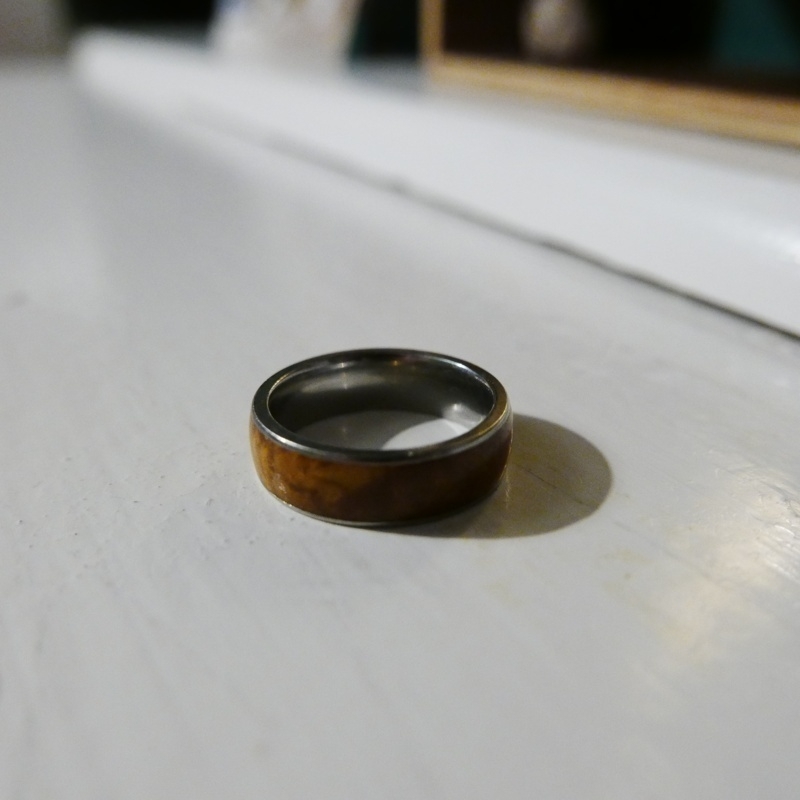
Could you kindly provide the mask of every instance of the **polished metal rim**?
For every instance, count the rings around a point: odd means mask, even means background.
[[[438,459],[463,452],[483,442],[501,428],[511,414],[504,388],[494,376],[471,363],[441,354],[405,349],[363,349],[332,353],[299,362],[274,374],[256,391],[252,409],[254,422],[262,433],[285,448],[322,460],[386,464],[409,463]],[[323,444],[300,434],[297,430],[312,422],[346,413],[377,409],[420,412],[470,425],[465,432],[442,442],[405,449],[359,449]]]

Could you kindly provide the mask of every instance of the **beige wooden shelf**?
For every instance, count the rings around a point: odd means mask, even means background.
[[[600,111],[617,116],[706,131],[727,136],[800,146],[800,99],[714,88],[700,85],[687,85],[617,74],[547,66],[451,53],[444,49],[443,0],[424,0],[422,20],[423,51],[429,73],[436,80],[465,84],[487,89],[508,91],[575,107]]]

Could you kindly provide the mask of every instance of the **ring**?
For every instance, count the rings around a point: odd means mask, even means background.
[[[512,439],[512,414],[504,388],[496,378],[477,366],[445,355],[404,349],[368,349],[334,353],[306,360],[279,371],[262,384],[254,396],[250,424],[250,440],[256,470],[264,486],[279,499],[305,513],[333,522],[364,526],[411,523],[440,517],[482,500],[497,487],[505,469]],[[442,441],[393,447],[327,440],[311,431],[365,412],[375,412],[436,421],[454,428],[456,434]]]

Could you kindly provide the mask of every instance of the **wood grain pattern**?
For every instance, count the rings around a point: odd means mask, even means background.
[[[327,519],[364,525],[413,522],[438,517],[472,504],[488,496],[498,485],[507,463],[512,437],[512,419],[510,413],[492,435],[466,451],[424,462],[385,464],[331,461],[311,457],[283,446],[263,433],[251,417],[250,441],[257,472],[264,486],[279,499],[310,514]]]

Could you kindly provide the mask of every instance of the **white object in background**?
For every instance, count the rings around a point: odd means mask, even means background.
[[[211,33],[212,44],[217,51],[227,55],[248,58],[261,58],[309,62],[336,62],[345,56],[351,38],[358,0],[220,0]]]
[[[579,58],[588,54],[596,46],[597,30],[585,0],[529,0],[523,6],[521,21],[521,40],[527,54],[535,58],[544,58],[556,60],[566,60]]]

